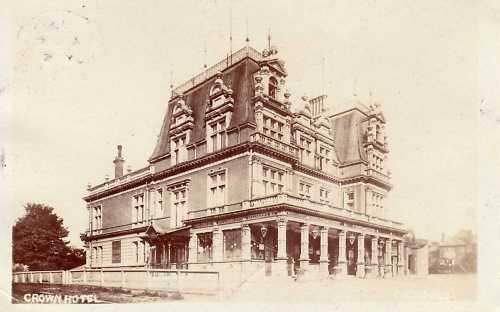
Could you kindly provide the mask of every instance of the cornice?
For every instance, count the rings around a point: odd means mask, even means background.
[[[113,232],[105,233],[94,235],[82,235],[80,236],[81,240],[85,242],[88,241],[105,238],[123,235],[138,233],[145,232],[148,227],[149,226],[141,226],[143,227],[132,228],[130,229]]]
[[[301,213],[307,215],[314,216],[345,223],[347,222],[351,224],[365,226],[376,230],[383,229],[392,233],[407,234],[406,230],[396,228],[355,219],[343,216],[341,216],[310,209],[285,203],[278,204],[274,204],[263,207],[245,209],[219,214],[211,215],[190,219],[184,221],[187,225],[191,225],[208,222],[215,222],[219,223],[219,221],[232,218],[244,217],[250,215],[274,211],[278,212],[288,211]]]

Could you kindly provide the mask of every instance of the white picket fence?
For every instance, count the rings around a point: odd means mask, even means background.
[[[85,285],[109,287],[118,287],[132,289],[144,289],[174,291],[187,292],[217,292],[220,288],[221,281],[219,272],[215,271],[207,271],[151,269],[78,269],[80,270],[40,271],[13,272],[13,283],[42,283],[55,284],[78,285]]]

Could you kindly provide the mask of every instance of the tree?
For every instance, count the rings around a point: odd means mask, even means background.
[[[85,261],[81,250],[74,249],[68,246],[68,242],[64,240],[68,235],[68,231],[63,224],[63,219],[59,217],[53,212],[53,208],[42,204],[28,203],[25,207],[25,215],[17,221],[13,228],[13,263],[27,264],[30,270],[57,270],[68,269],[83,264]]]
[[[472,230],[461,229],[454,235],[454,239],[463,242],[466,246],[465,253],[463,257],[460,262],[460,264],[466,272],[476,272],[477,268],[477,258],[476,241],[476,237]]]
[[[464,229],[460,229],[454,236],[454,238],[466,244],[471,244],[475,243],[475,236],[471,229],[466,230]]]

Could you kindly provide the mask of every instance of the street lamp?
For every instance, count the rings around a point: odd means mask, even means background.
[[[267,233],[267,229],[268,230],[266,226],[263,225],[261,228],[261,232],[262,238],[266,238],[265,237]]]
[[[349,241],[350,245],[353,245],[355,241],[355,236],[356,235],[353,234],[349,235]]]

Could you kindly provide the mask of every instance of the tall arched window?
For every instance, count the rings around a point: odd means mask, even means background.
[[[276,99],[277,94],[278,82],[274,77],[271,77],[269,80],[269,91],[268,93],[270,97]]]

